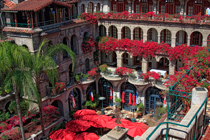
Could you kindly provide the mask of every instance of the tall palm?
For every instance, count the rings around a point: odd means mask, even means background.
[[[49,46],[48,48],[44,49],[45,44],[49,41],[45,39],[44,39],[41,44],[37,53],[34,57],[33,68],[33,73],[37,88],[40,95],[40,98],[36,100],[38,100],[39,109],[41,125],[43,137],[45,137],[45,132],[43,122],[42,109],[41,92],[39,87],[40,79],[40,75],[44,72],[47,76],[49,80],[49,82],[53,85],[55,85],[55,81],[57,81],[58,77],[58,72],[56,63],[54,61],[53,56],[57,53],[62,51],[66,51],[72,59],[72,69],[74,68],[76,55],[75,54],[69,47],[63,44],[58,44]]]
[[[12,83],[14,88],[17,107],[20,124],[21,133],[22,135],[22,139],[25,140],[24,129],[22,119],[22,115],[20,107],[20,99],[19,101],[20,94],[18,93],[22,93],[30,98],[30,96],[36,96],[36,98],[40,98],[36,87],[33,81],[32,72],[33,57],[25,47],[21,47],[16,45],[9,42],[4,42],[0,44],[0,75],[3,75],[5,78],[1,86],[2,90],[4,90],[4,87],[11,84],[12,81]]]

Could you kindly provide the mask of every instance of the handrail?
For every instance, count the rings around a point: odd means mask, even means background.
[[[149,139],[155,132],[162,124],[168,124],[166,125],[170,124],[184,127],[189,127],[193,120],[196,118],[196,122],[197,120],[197,116],[201,109],[204,105],[205,103],[205,109],[206,107],[207,99],[209,98],[206,98],[195,114],[188,124],[189,125],[184,125],[172,122],[165,122],[159,123],[157,127],[151,132],[153,133],[149,133],[151,134],[145,139],[149,140]],[[206,113],[205,114],[206,116]],[[204,127],[203,128],[204,130]],[[196,131],[196,128],[195,129]],[[168,132],[168,129],[167,130]]]

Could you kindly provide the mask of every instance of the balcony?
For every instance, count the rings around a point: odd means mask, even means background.
[[[118,81],[122,79],[123,79],[123,77],[118,75],[119,74],[115,74],[115,69],[117,68],[109,67],[108,66],[108,70],[103,73],[102,72],[100,73],[102,77],[103,77],[108,80],[113,81]]]

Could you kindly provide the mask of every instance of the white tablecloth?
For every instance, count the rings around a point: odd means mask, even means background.
[[[162,76],[165,76],[165,72],[166,73],[168,72],[164,70],[152,69],[149,71],[152,72],[161,73]]]

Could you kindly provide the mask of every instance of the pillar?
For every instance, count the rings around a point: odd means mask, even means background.
[[[94,11],[93,11],[95,14],[97,5],[98,4],[94,5]]]
[[[109,31],[107,27],[106,36],[109,36]]]
[[[196,87],[192,89],[192,95],[191,106],[194,105],[202,105],[202,104],[205,100],[207,97],[208,90],[206,88],[202,87]]]
[[[146,42],[147,40],[147,34],[145,33],[143,33],[143,42]]]
[[[34,28],[33,15],[31,11],[31,20],[32,28]]]
[[[169,61],[169,75],[173,75],[175,72],[175,68],[176,64],[175,66],[175,61]]]
[[[175,47],[176,45],[176,33],[171,32],[172,36],[171,37],[171,47]]]
[[[117,65],[118,67],[122,67],[123,66],[122,59],[122,54],[118,51],[116,51],[116,56],[117,54],[116,58],[117,56]]]
[[[204,34],[203,33],[202,46],[207,46],[208,35]]]
[[[122,37],[121,33],[121,29],[117,29],[118,31],[118,39],[121,39],[121,35]]]
[[[190,35],[188,33],[187,41],[187,45],[190,46]]]
[[[148,59],[142,57],[142,71],[143,73],[147,73],[148,69]]]
[[[133,31],[132,33],[133,29],[131,32],[131,40],[135,40],[133,38]]]
[[[158,34],[158,43],[160,43],[160,39],[161,35]]]

